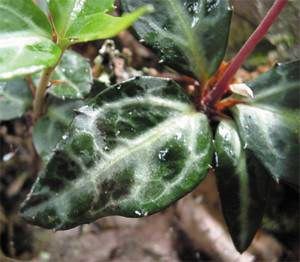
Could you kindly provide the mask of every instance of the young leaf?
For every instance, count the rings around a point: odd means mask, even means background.
[[[300,157],[299,144],[300,122],[299,113],[300,99],[300,76],[299,72],[300,68],[300,60],[286,64],[277,66],[269,72],[263,75],[253,82],[247,84],[253,89],[255,98],[247,104],[241,104],[233,108],[234,117],[239,129],[240,135],[243,141],[243,145],[254,154],[256,158],[260,161],[276,180],[282,179],[299,187],[299,161]]]
[[[55,69],[54,73],[52,76],[51,80],[56,81],[49,90],[49,93],[57,97],[65,99],[66,98],[74,99],[83,98],[90,92],[93,79],[92,75],[92,71],[89,62],[80,55],[74,52],[70,51],[66,51],[64,54],[60,63]]]
[[[127,14],[122,17],[116,17],[106,14],[113,9],[113,0],[88,0],[84,1],[72,0],[66,0],[62,2],[61,0],[50,0],[49,6],[57,33],[59,46],[65,47],[71,44],[90,41],[98,39],[102,39],[112,37],[128,27],[138,19],[142,15],[150,9],[147,7],[143,7],[138,9],[130,14]]]
[[[162,60],[170,66],[180,71],[191,75],[204,81],[216,71],[224,57],[228,39],[231,16],[231,8],[228,0],[219,1],[215,0],[209,1],[203,0],[123,0],[121,2],[122,6],[125,11],[131,11],[144,4],[153,4],[155,12],[141,18],[137,21],[133,27],[138,37],[148,46],[154,49]]]
[[[1,19],[0,28],[0,79],[8,79],[19,75],[23,75],[33,73],[55,64],[60,56],[61,50],[51,41],[51,28],[46,16],[44,14],[32,1],[16,0],[0,0],[0,15]]]
[[[30,107],[32,100],[32,95],[29,89],[29,87],[26,81],[22,79],[15,79],[7,82],[0,82],[0,121],[6,120],[10,120],[12,119],[21,117],[26,111]]]
[[[91,104],[80,109],[78,114],[64,139],[59,144],[49,162],[34,186],[23,206],[22,211],[23,217],[29,222],[46,228],[65,229],[93,221],[98,218],[110,215],[119,215],[129,217],[140,217],[160,211],[195,188],[206,175],[211,164],[212,152],[212,139],[207,117],[203,114],[195,111],[189,100],[180,87],[173,81],[159,78],[143,77],[133,79],[105,90],[96,97]]]
[[[251,151],[244,149],[235,125],[233,121],[223,120],[218,126],[215,139],[215,144],[217,161],[216,166],[216,172],[218,188],[224,216],[234,243],[238,251],[242,252],[246,250],[251,243],[262,221],[267,198],[270,179],[265,169],[259,161],[253,156]]]
[[[83,105],[83,101],[60,101],[56,99],[52,99],[48,108],[47,114],[40,119],[35,125],[33,131],[33,142],[36,149],[39,155],[41,156],[45,163],[49,160],[50,156],[52,155],[56,145],[60,141],[70,125],[72,121],[75,116],[75,110]]]

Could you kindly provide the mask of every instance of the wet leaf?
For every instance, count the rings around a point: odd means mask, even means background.
[[[155,7],[155,12],[142,17],[134,24],[134,29],[139,39],[157,52],[161,60],[170,66],[182,72],[187,73],[199,79],[204,80],[210,76],[216,71],[224,57],[229,31],[231,16],[231,9],[229,1],[207,0],[128,0],[121,0],[124,11],[131,11],[140,6],[146,4],[151,4]]]
[[[116,35],[123,30],[127,28],[149,9],[148,7],[143,7],[136,10],[129,14],[126,14],[122,17],[115,17],[107,14],[113,10],[113,0],[89,0],[85,1],[71,0],[67,0],[63,1],[59,0],[50,0],[49,7],[54,23],[58,38],[58,42],[60,46],[65,47],[76,43],[108,38]]]
[[[211,164],[212,152],[212,143],[211,132],[207,117],[203,114],[195,111],[189,99],[178,85],[170,80],[158,78],[141,77],[107,88],[102,92],[88,105],[81,108],[64,138],[59,144],[44,170],[36,182],[22,208],[22,215],[29,222],[46,228],[65,229],[71,228],[84,223],[88,223],[104,216],[113,215],[119,215],[129,217],[139,217],[152,214],[165,208],[195,188],[205,177]]]
[[[276,180],[282,179],[288,182],[299,186],[299,176],[300,172],[299,167],[300,152],[299,147],[300,117],[299,118],[300,92],[300,61],[290,63],[277,66],[269,72],[264,74],[253,82],[248,84],[254,91],[254,99],[249,100],[248,104],[241,104],[233,108],[234,117],[238,127],[240,136],[243,142],[243,146],[253,153],[258,160],[260,161]]]
[[[75,110],[83,105],[83,101],[74,101],[70,100],[62,101],[55,99],[51,99],[50,106],[48,107],[47,114],[40,119],[38,121],[35,125],[33,131],[33,142],[36,149],[38,153],[42,158],[44,162],[47,162],[54,150],[57,144],[62,138],[64,134],[67,130],[75,116]]]
[[[41,70],[44,68],[54,65],[60,56],[61,50],[51,41],[51,28],[46,16],[44,14],[32,1],[16,0],[0,0],[0,15],[1,19],[0,28],[0,79],[8,79],[16,76],[30,74]]]
[[[223,120],[218,126],[215,139],[216,157],[216,174],[219,193],[222,206],[222,210],[233,241],[238,251],[242,253],[248,248],[261,224],[268,196],[268,191],[270,184],[270,177],[267,171],[263,166],[261,162],[256,159],[252,152],[244,148],[238,133],[237,128],[233,121],[227,120]]]
[[[21,117],[26,111],[30,107],[32,100],[32,95],[30,91],[29,87],[27,83],[24,79],[15,79],[7,82],[0,82],[0,121],[13,119]]]
[[[81,99],[85,97],[90,92],[93,79],[92,74],[92,70],[89,62],[80,55],[72,51],[66,51],[64,54],[60,63],[56,68],[52,78],[54,82],[52,86],[49,90],[50,93],[55,96],[60,98]]]

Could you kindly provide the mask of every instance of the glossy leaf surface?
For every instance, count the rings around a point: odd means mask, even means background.
[[[21,117],[26,111],[30,107],[32,100],[32,95],[30,91],[29,87],[26,81],[22,79],[15,79],[7,82],[0,82],[0,121],[13,119]]]
[[[144,4],[152,4],[155,10],[154,12],[140,18],[134,25],[134,29],[138,37],[148,46],[154,49],[159,55],[160,59],[172,67],[180,71],[194,76],[199,79],[205,80],[216,71],[224,57],[229,31],[231,16],[231,8],[228,0],[221,1],[217,0],[121,0],[124,11],[131,11]]]
[[[62,98],[78,99],[83,98],[90,92],[93,79],[92,74],[92,70],[90,65],[88,61],[81,56],[81,55],[71,51],[66,51],[64,54],[60,63],[55,69],[55,71],[51,78],[54,82],[52,86],[48,92],[57,97]]]
[[[54,150],[57,144],[62,138],[64,134],[67,130],[75,116],[75,110],[83,105],[83,101],[59,101],[56,99],[51,99],[51,103],[47,110],[47,114],[40,119],[35,125],[33,131],[33,142],[36,149],[38,153],[45,162],[47,162]]]
[[[55,64],[60,55],[61,51],[51,40],[51,28],[46,16],[32,1],[16,0],[0,0],[0,15],[1,19],[0,28],[0,79],[8,79],[20,75],[24,75],[36,72]]]
[[[27,221],[46,228],[67,229],[109,215],[119,215],[129,217],[141,217],[160,211],[189,192],[199,184],[207,174],[212,159],[212,141],[210,128],[206,116],[201,113],[196,112],[181,88],[174,81],[158,78],[144,77],[130,80],[121,84],[106,89],[96,97],[90,105],[82,107],[65,137],[59,144],[55,152],[35,184],[22,209],[23,216]]]
[[[234,243],[238,251],[242,252],[246,250],[251,243],[257,231],[261,224],[268,195],[268,191],[271,179],[263,165],[254,156],[251,151],[244,149],[234,122],[229,120],[223,120],[218,126],[215,139],[216,157],[217,157],[216,172],[218,188],[224,217],[227,224]]]
[[[113,10],[113,0],[88,0],[84,1],[80,0],[67,0],[63,1],[59,0],[50,0],[49,6],[51,14],[53,18],[54,24],[57,32],[58,40],[61,46],[67,46],[75,43],[84,42],[112,37],[116,35],[123,30],[127,28],[149,9],[146,8],[141,8],[129,14],[127,14],[122,17],[115,17],[107,13]]]
[[[299,114],[300,96],[300,62],[296,61],[283,65],[277,66],[269,72],[263,75],[253,82],[247,84],[254,90],[255,99],[251,100],[247,105],[240,104],[233,109],[234,117],[237,124],[244,148],[245,147],[254,154],[256,158],[260,161],[276,180],[283,179],[295,185],[299,185],[299,166],[300,152],[299,148],[300,120]]]

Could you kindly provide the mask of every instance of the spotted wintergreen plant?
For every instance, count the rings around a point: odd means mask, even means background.
[[[194,102],[179,84],[170,79],[149,77],[139,77],[103,89],[76,111],[76,115],[67,131],[63,134],[54,151],[47,155],[47,148],[43,145],[41,136],[36,137],[42,152],[46,152],[45,165],[21,209],[24,219],[36,225],[57,230],[71,228],[105,216],[116,215],[138,217],[150,215],[165,208],[191,191],[202,181],[211,169],[215,170],[221,198],[223,212],[236,247],[241,253],[249,246],[261,222],[272,177],[298,186],[299,176],[299,92],[300,88],[299,61],[278,66],[247,85],[254,92],[254,99],[231,93],[229,86],[236,71],[266,32],[287,2],[286,0],[277,0],[261,24],[234,59],[227,67],[222,63],[227,43],[232,9],[228,0],[121,0],[122,11],[128,12],[146,4],[152,4],[155,11],[143,17],[133,28],[137,37],[161,56],[162,60],[180,73],[187,74],[195,85]],[[62,49],[72,42],[92,40],[94,35],[90,30],[87,17],[94,18],[95,9],[87,5],[84,13],[78,13],[68,18],[62,10],[73,10],[74,5],[50,0],[49,11],[52,15],[54,37]],[[51,89],[50,94],[68,93],[73,90],[80,93],[87,91],[73,80],[68,86]],[[61,115],[50,109],[43,120],[47,126],[48,117]],[[59,77],[69,79],[68,75],[60,70]],[[103,5],[99,13],[106,11],[106,1],[102,1]],[[84,17],[82,24],[73,22]],[[44,76],[49,81],[49,72],[45,71]],[[86,1],[75,1],[79,6]]]

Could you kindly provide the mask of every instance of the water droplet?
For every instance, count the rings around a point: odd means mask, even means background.
[[[121,132],[119,131],[121,130],[117,130],[116,132],[116,136],[119,136]]]
[[[105,146],[104,149],[104,151],[109,151],[111,149],[107,146]]]
[[[177,133],[175,137],[176,140],[181,140],[183,136],[183,134],[181,133]]]
[[[140,43],[144,43],[145,41],[145,39],[140,39],[139,41]]]
[[[121,88],[121,86],[119,85],[115,87],[117,88],[115,89],[120,90]]]
[[[3,160],[4,162],[8,161],[13,158],[13,156],[16,154],[13,152],[9,152],[11,153],[6,154],[3,156]]]
[[[134,213],[139,216],[143,215],[142,214],[140,211],[136,210],[135,209]]]
[[[159,160],[164,161],[168,160],[166,158],[166,157],[168,153],[169,149],[165,148],[167,149],[160,150],[158,156]]]
[[[216,167],[219,167],[219,161],[217,153],[214,154]]]
[[[246,142],[243,147],[244,150],[247,149],[248,145]]]
[[[164,63],[164,60],[163,59],[159,60],[158,63],[161,63],[159,64]]]
[[[65,140],[69,137],[67,135],[63,135],[62,138],[64,140]]]

